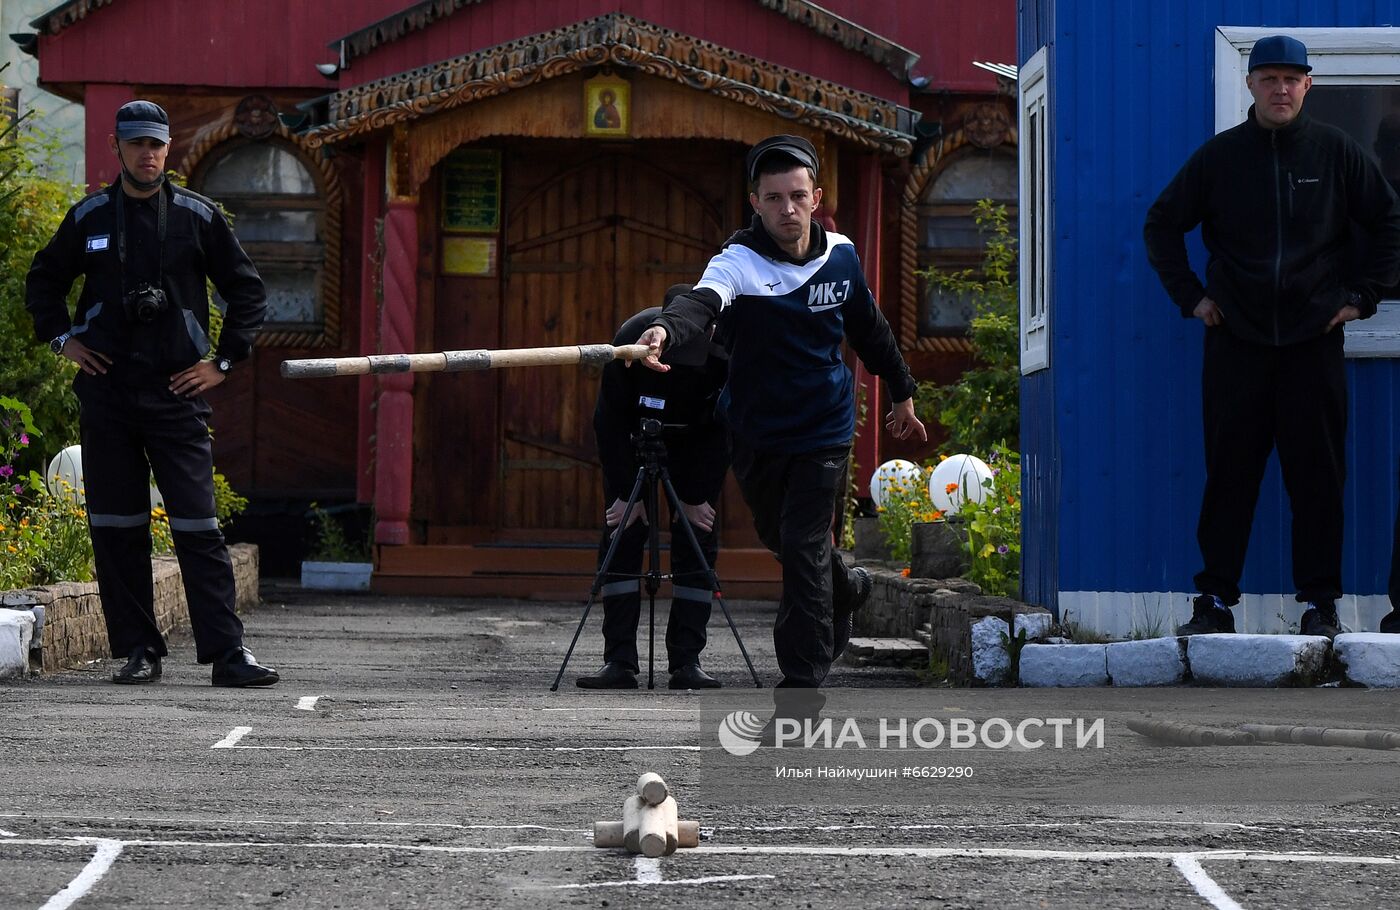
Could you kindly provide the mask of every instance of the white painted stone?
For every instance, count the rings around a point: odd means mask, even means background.
[[[1172,637],[1113,643],[1106,645],[1107,672],[1115,687],[1137,687],[1175,685],[1183,682],[1186,672],[1185,653],[1179,639]]]
[[[303,588],[322,590],[369,590],[373,563],[322,562],[318,561],[304,561],[301,566],[301,584]]]
[[[1028,613],[1024,614],[1016,614],[1014,619],[1017,636],[1024,628],[1027,641],[1041,641],[1049,636],[1054,621],[1052,615],[1048,613]]]
[[[1109,684],[1106,661],[1106,644],[1028,644],[1020,651],[1020,685],[1030,687],[1071,687],[1104,686]]]
[[[26,675],[28,671],[29,652],[34,622],[33,614],[27,611],[0,609],[0,678]]]
[[[1194,681],[1207,685],[1245,687],[1271,687],[1304,684],[1317,680],[1323,670],[1329,650],[1329,639],[1318,636],[1248,634],[1207,634],[1187,637],[1187,657]]]
[[[1400,687],[1400,635],[1377,633],[1345,633],[1337,636],[1333,643],[1333,650],[1344,666],[1347,681],[1373,688],[1391,688]]]
[[[1005,621],[997,617],[986,617],[971,626],[973,676],[987,686],[1000,686],[1006,684],[1010,669],[1010,658],[1005,641],[1009,628]]]

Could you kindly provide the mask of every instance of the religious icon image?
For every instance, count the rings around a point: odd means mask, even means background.
[[[591,136],[627,136],[630,131],[630,84],[619,78],[604,76],[588,80],[585,84],[585,134]]]

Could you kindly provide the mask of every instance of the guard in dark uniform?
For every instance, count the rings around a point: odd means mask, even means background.
[[[633,441],[643,417],[661,420],[667,456],[665,463],[707,563],[713,568],[718,550],[714,511],[729,464],[729,436],[713,413],[727,374],[727,358],[722,348],[707,336],[665,355],[673,371],[663,374],[613,361],[604,368],[594,425],[608,508],[599,548],[600,567],[641,467]],[[605,665],[598,673],[577,679],[579,688],[636,688],[639,666],[636,636],[640,617],[642,560],[648,537],[642,501],[638,500],[603,582]],[[673,593],[666,636],[670,689],[718,688],[721,684],[699,666],[713,597],[711,582],[676,518],[671,516],[671,550]],[[618,331],[614,345],[632,344],[662,310],[654,306],[630,318]],[[690,290],[690,285],[676,285],[667,291],[666,300]],[[663,503],[665,492],[656,490]]]
[[[164,180],[170,135],[166,112],[149,101],[133,101],[119,108],[110,146],[122,165],[118,183],[87,196],[70,209],[50,243],[36,255],[28,275],[26,301],[38,337],[82,368],[73,384],[79,400],[87,509],[99,587],[113,656],[127,658],[114,683],[147,683],[159,680],[166,647],[153,610],[149,491],[151,473],[163,495],[186,593],[199,663],[212,665],[212,683],[220,687],[276,684],[278,673],[260,665],[243,646],[243,625],[236,614],[233,572],[215,510],[208,406],[202,393],[224,381],[233,364],[248,357],[266,308],[264,284],[214,202]],[[212,281],[227,307],[217,349],[211,349],[206,281]],[[85,279],[73,319],[66,308],[66,296],[79,275]]]

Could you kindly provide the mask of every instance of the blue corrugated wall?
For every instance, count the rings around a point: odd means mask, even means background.
[[[1201,325],[1178,317],[1146,260],[1140,236],[1146,209],[1190,153],[1214,132],[1214,33],[1218,25],[1279,27],[1372,26],[1400,24],[1400,1],[1291,3],[1115,0],[1022,0],[1019,5],[1020,61],[1048,43],[1054,221],[1051,367],[1023,381],[1023,451],[1042,471],[1026,473],[1024,591],[1029,600],[1052,605],[1055,591],[1187,591],[1199,566],[1194,527],[1204,480],[1200,420]],[[1350,361],[1352,403],[1345,582],[1350,593],[1384,594],[1396,502],[1396,476],[1400,453],[1400,360]],[[1276,461],[1265,479],[1242,587],[1256,593],[1292,592],[1287,505]],[[1203,270],[1204,253],[1195,238],[1192,259]]]

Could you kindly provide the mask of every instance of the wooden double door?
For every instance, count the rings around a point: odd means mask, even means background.
[[[739,169],[728,147],[693,149],[658,143],[656,149],[621,148],[606,151],[590,145],[509,151],[504,178],[504,221],[497,321],[498,347],[509,348],[609,342],[628,316],[661,302],[670,284],[697,281],[705,265],[734,227],[743,205]],[[599,528],[605,506],[592,424],[601,373],[597,368],[557,367],[494,371],[494,428],[482,420],[468,430],[478,469],[494,471],[489,483],[472,484],[479,498],[463,505],[474,525],[488,524],[508,537],[545,540],[561,532],[566,538]],[[728,546],[753,544],[750,517],[730,478],[722,504],[724,536]],[[463,523],[435,508],[441,523]],[[489,445],[493,454],[489,468],[479,447]],[[438,337],[442,350],[454,347],[449,338]]]

